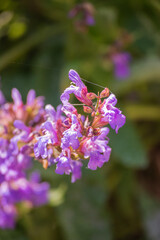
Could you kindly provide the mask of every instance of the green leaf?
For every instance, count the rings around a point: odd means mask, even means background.
[[[126,166],[128,167],[139,168],[145,168],[147,165],[147,158],[146,153],[139,136],[134,127],[128,120],[127,122],[119,131],[117,135],[112,129],[109,134],[110,141],[110,145],[112,148],[112,152],[118,160]]]
[[[7,67],[7,66],[20,57],[27,53],[32,49],[41,43],[46,39],[60,32],[61,32],[61,28],[58,26],[59,27],[54,27],[53,25],[51,26],[44,26],[44,27],[39,29],[34,33],[30,36],[13,47],[9,50],[4,53],[3,56],[1,53],[0,62],[0,71]]]
[[[50,37],[50,39],[47,39],[45,43],[42,45],[41,49],[34,60],[32,65],[33,67],[33,74],[34,88],[38,90],[38,94],[43,95],[45,96],[46,102],[56,106],[61,103],[60,102],[60,79],[64,61],[64,47],[65,35],[61,34],[59,35]]]
[[[150,195],[141,188],[138,189],[138,193],[137,195],[139,199],[139,204],[141,212],[142,218],[142,222],[145,233],[147,237],[147,239],[157,240],[160,239],[160,230],[159,226],[160,216],[160,204],[159,200]]]
[[[24,233],[23,230],[19,229],[14,230],[10,230],[6,229],[8,230],[2,230],[1,228],[0,233],[0,239],[3,240],[15,240],[13,239],[20,240],[29,240],[28,236],[27,238],[25,231]]]
[[[66,239],[71,240],[87,240],[89,239],[110,240],[111,238],[109,226],[109,221],[104,210],[105,208],[105,199],[106,201],[105,193],[100,186],[93,186],[81,181],[76,183],[72,185],[68,191],[67,196],[65,203],[58,208],[61,225],[63,228],[65,233]]]
[[[54,239],[56,240],[60,240],[64,239],[62,236],[63,233],[58,222],[57,215],[56,217],[56,212],[55,208],[51,207],[46,205],[47,206],[43,206],[32,209],[32,211],[28,214],[24,215],[23,218],[19,219],[19,224],[20,222],[25,230],[27,236],[28,235],[30,240],[45,240],[43,239],[50,240]],[[27,240],[29,239],[25,239],[23,240]]]

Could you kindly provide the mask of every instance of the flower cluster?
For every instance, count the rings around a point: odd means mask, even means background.
[[[23,104],[21,95],[17,89],[13,89],[12,92],[13,103],[6,103],[5,98],[2,92],[0,90],[0,228],[13,228],[15,224],[15,220],[17,216],[18,212],[16,207],[17,203],[24,202],[31,207],[34,206],[38,206],[47,203],[47,193],[50,186],[46,183],[40,183],[40,178],[38,173],[33,172],[28,180],[26,172],[31,166],[31,162],[30,151],[26,144],[30,142],[33,137],[33,132],[37,130],[43,120],[44,113],[43,106],[43,98],[41,97],[36,98],[34,89],[29,91],[27,98],[27,103]]]
[[[31,206],[40,205],[46,203],[47,199],[47,192],[49,187],[47,183],[40,183],[40,179],[38,174],[33,172],[29,180],[26,175],[26,171],[31,167],[31,157],[33,157],[41,163],[45,169],[54,165],[56,166],[55,172],[60,175],[64,174],[71,175],[71,182],[75,182],[76,180],[81,178],[81,169],[84,161],[88,161],[88,168],[92,170],[102,167],[105,162],[108,162],[111,152],[108,135],[109,131],[108,125],[117,132],[125,123],[125,117],[122,113],[116,106],[117,100],[114,94],[110,94],[109,89],[105,88],[101,93],[96,94],[92,92],[88,92],[87,88],[76,71],[70,69],[69,78],[72,83],[62,94],[60,98],[62,103],[56,110],[50,105],[46,105],[45,109],[43,97],[35,97],[35,90],[30,90],[27,96],[27,103],[23,104],[21,95],[17,89],[12,90],[13,103],[6,103],[2,93],[0,90],[0,228],[13,228],[17,212],[16,204],[20,202],[26,202]],[[70,94],[74,94],[77,99],[83,107],[83,115],[78,112],[74,105],[70,103]]]
[[[34,152],[36,159],[42,162],[45,168],[55,164],[56,168],[55,172],[58,174],[72,174],[71,182],[74,182],[81,177],[81,171],[82,163],[89,158],[88,164],[88,168],[92,170],[102,167],[104,163],[108,161],[110,157],[111,149],[108,144],[110,139],[107,136],[109,132],[109,128],[105,126],[108,125],[118,133],[118,129],[124,125],[125,121],[125,117],[119,109],[115,107],[117,100],[114,94],[110,94],[108,88],[105,88],[100,94],[96,95],[95,93],[89,92],[76,71],[70,69],[69,74],[69,78],[73,83],[65,90],[61,96],[62,106],[58,106],[57,111],[50,105],[47,105],[45,109],[46,111],[46,121],[41,126],[41,131],[40,135],[36,137],[37,141],[34,145]],[[79,114],[77,110],[69,101],[71,94],[74,94],[77,99],[82,103],[83,107],[84,115]],[[62,111],[66,115],[62,116]]]

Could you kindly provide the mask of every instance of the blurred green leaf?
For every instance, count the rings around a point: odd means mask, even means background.
[[[25,33],[27,29],[27,27],[26,23],[18,21],[14,22],[9,26],[8,36],[13,39],[16,39],[22,37]]]
[[[94,186],[85,184],[81,181],[72,185],[68,191],[65,203],[61,205],[58,209],[60,222],[63,227],[66,239],[71,240],[89,240],[87,239],[110,240],[111,238],[111,234],[109,225],[109,219],[107,215],[104,211],[105,197],[103,190],[99,187]]]
[[[56,34],[56,36],[53,35],[42,44],[41,49],[37,55],[35,59],[33,59],[32,64],[33,73],[34,89],[38,89],[38,94],[46,96],[46,102],[55,106],[56,107],[59,103],[60,105],[60,82],[61,72],[63,67],[64,61],[64,49],[65,35],[63,34]]]
[[[127,122],[119,131],[117,135],[112,129],[109,134],[110,140],[110,145],[112,148],[113,155],[121,162],[126,166],[133,168],[143,168],[147,166],[147,157],[146,152],[138,134],[134,126],[128,120]]]
[[[50,240],[54,240],[52,239],[60,240],[65,239],[62,237],[62,233],[57,217],[56,212],[54,208],[49,206],[43,206],[41,207],[33,209],[29,214],[18,220],[23,224],[23,227],[25,229],[26,233],[29,237],[29,240],[45,240],[43,239]]]
[[[28,236],[27,238],[25,231],[24,233],[21,229],[16,228],[16,230],[0,230],[0,240],[29,240]]]
[[[160,230],[159,226],[160,218],[160,203],[158,199],[154,198],[142,189],[140,187],[138,194],[139,198],[140,208],[142,216],[142,220],[143,226],[145,230],[146,235],[148,240],[159,240],[160,238]]]
[[[143,105],[135,104],[136,105],[130,104],[131,105],[127,104],[129,105],[124,105],[123,108],[126,115],[129,119],[136,120],[146,120],[144,121],[151,120],[160,120],[160,107],[156,106],[152,106],[148,105],[147,106]]]
[[[9,11],[5,11],[1,13],[0,16],[0,32],[2,28],[10,22],[13,17],[13,12]]]
[[[10,4],[11,0],[1,0],[0,9],[0,10],[4,10],[8,8]]]
[[[64,201],[64,197],[66,193],[67,189],[67,185],[65,184],[61,184],[58,188],[55,189],[51,189],[49,193],[49,204],[52,206],[57,206],[63,203]]]
[[[5,55],[1,55],[0,60],[0,71],[6,67],[21,56],[22,56],[27,53],[28,53],[28,51],[36,46],[42,42],[47,38],[62,30],[58,26],[54,27],[53,25],[51,26],[45,26],[39,29],[34,33],[26,39],[21,42],[5,53],[3,54]]]

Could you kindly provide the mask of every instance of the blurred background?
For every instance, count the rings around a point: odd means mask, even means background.
[[[69,84],[68,72],[71,68],[76,70],[83,77],[94,84],[87,83],[88,90],[97,92],[102,90],[97,84],[109,88],[118,97],[118,106],[126,116],[127,121],[125,126],[119,130],[119,134],[110,133],[110,145],[112,149],[111,159],[103,168],[93,171],[84,168],[82,179],[71,185],[70,176],[55,175],[53,168],[45,171],[39,163],[35,163],[34,168],[39,169],[43,180],[48,181],[51,186],[49,205],[31,210],[21,209],[15,230],[0,230],[0,240],[80,240],[160,240],[160,103],[160,0],[118,0],[98,1],[94,0],[87,4],[83,1],[63,0],[0,0],[0,65],[1,87],[8,100],[11,100],[10,95],[11,90],[14,86],[19,89],[23,96],[24,100],[29,89],[34,88],[38,95],[44,95],[47,103],[57,106],[60,102],[60,95]]]

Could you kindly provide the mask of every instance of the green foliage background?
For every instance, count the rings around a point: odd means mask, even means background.
[[[0,230],[0,240],[45,240],[83,240],[126,240],[139,239],[160,240],[159,224],[160,220],[160,194],[159,190],[160,184],[160,105],[160,28],[159,24],[160,6],[160,0],[126,0],[90,1],[96,9],[95,16],[96,24],[85,32],[78,32],[74,25],[74,20],[68,19],[68,12],[76,4],[83,1],[65,0],[0,0],[0,71],[2,88],[9,101],[11,89],[16,86],[21,92],[24,98],[30,88],[34,88],[38,95],[44,95],[47,102],[55,106],[60,103],[59,96],[69,84],[68,73],[70,68],[76,69],[82,77],[94,83],[109,87],[111,91],[115,93],[118,99],[118,105],[123,111],[127,118],[126,126],[119,130],[119,134],[110,133],[110,144],[113,150],[110,162],[96,172],[83,168],[83,179],[72,185],[68,176],[59,176],[54,173],[54,169],[44,170],[38,162],[33,167],[40,170],[43,180],[49,181],[51,185],[50,200],[48,205],[28,211],[24,208],[20,208],[20,213],[15,230]],[[129,78],[123,81],[115,79],[112,65],[103,57],[107,50],[119,37],[124,29],[133,37],[133,42],[125,49],[132,54],[131,73]],[[96,92],[102,90],[95,86],[88,83],[88,89]]]

